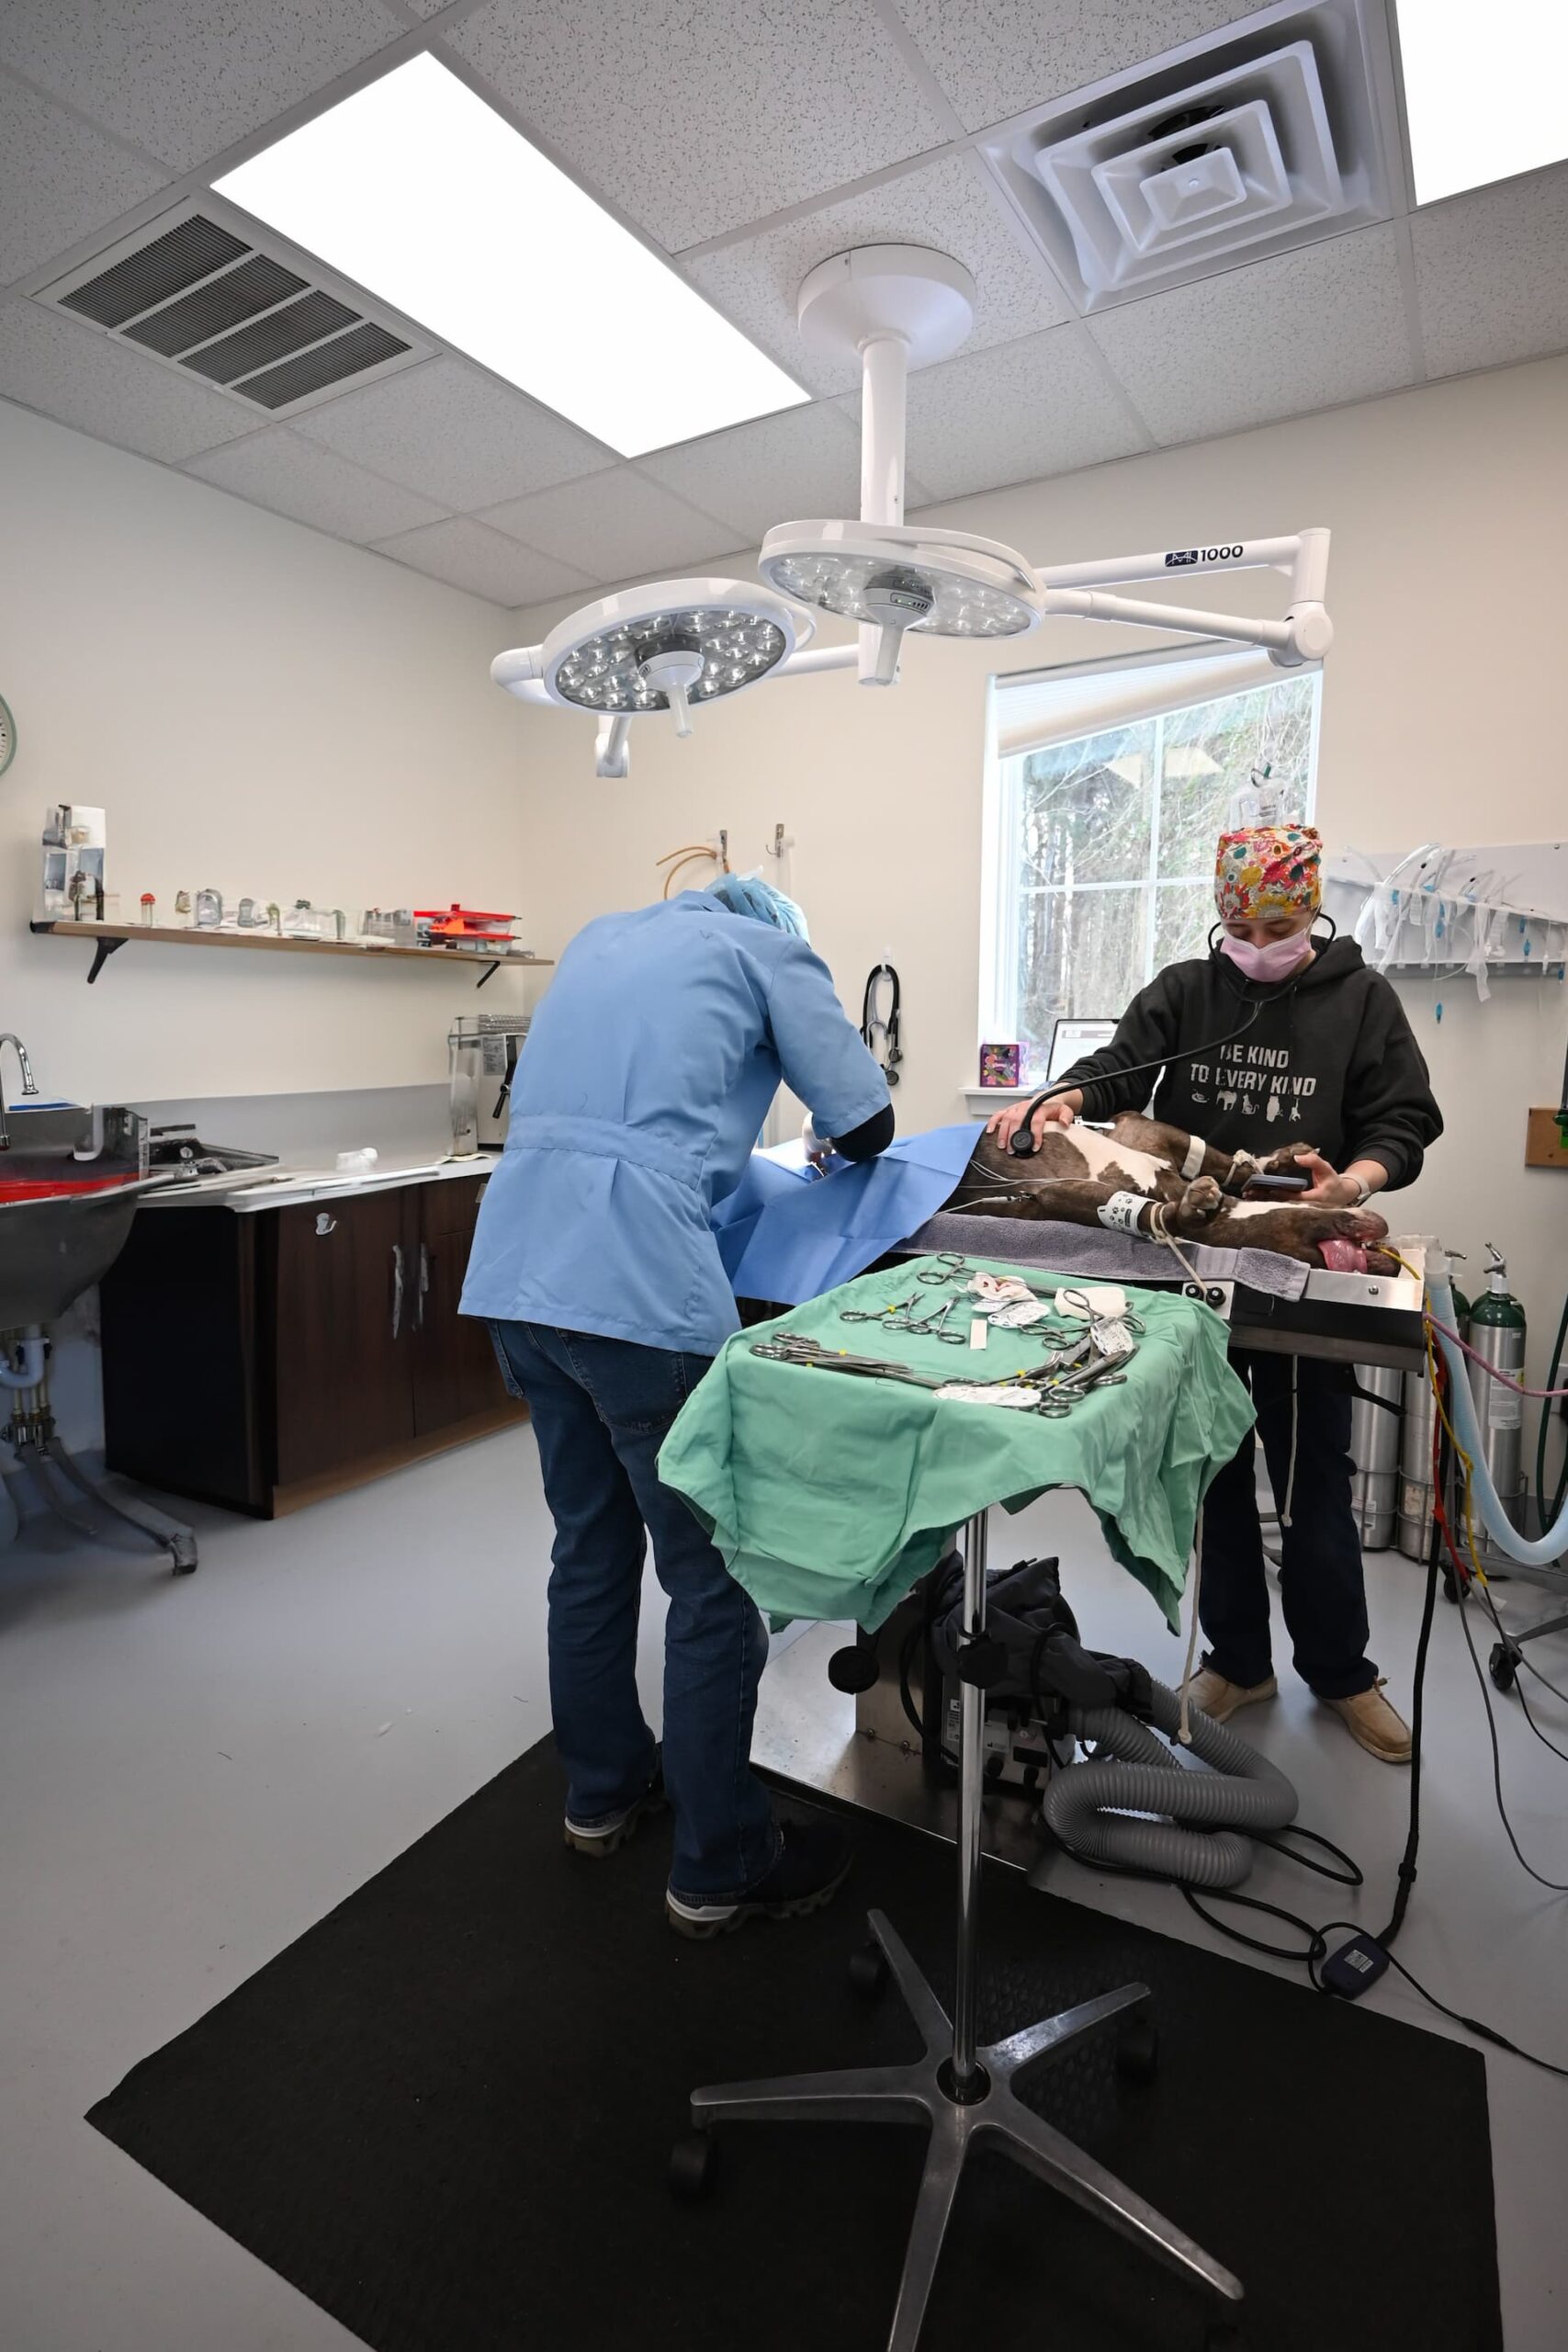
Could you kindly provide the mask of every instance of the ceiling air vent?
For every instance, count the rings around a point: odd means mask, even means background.
[[[48,287],[36,297],[270,415],[287,416],[429,355],[429,348],[368,314],[363,298],[327,291],[303,256],[296,264],[263,248],[240,219],[231,227],[222,209],[206,198],[165,214]]]
[[[1393,87],[1381,12],[1370,0],[1287,1],[1237,25],[1007,125],[984,143],[1017,206],[1084,311],[1090,312],[1388,216],[1386,161]]]

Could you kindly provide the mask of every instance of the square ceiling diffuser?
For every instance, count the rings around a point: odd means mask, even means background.
[[[1393,99],[1386,43],[1365,20],[1365,0],[1315,0],[1315,6],[1281,6],[1006,126],[986,142],[1021,211],[1086,313],[1274,253],[1308,239],[1387,216],[1386,125]]]

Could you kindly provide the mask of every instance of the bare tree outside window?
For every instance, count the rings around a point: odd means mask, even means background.
[[[1024,1083],[1042,1080],[1057,1018],[1115,1018],[1156,970],[1172,962],[1203,955],[1213,919],[1212,888],[1214,848],[1235,792],[1264,769],[1291,787],[1295,806],[1310,814],[1314,796],[1319,682],[1315,673],[1269,684],[1028,752],[1011,762],[1000,856],[1013,870],[999,876],[1002,910],[1011,910],[1012,941],[1001,937],[999,994],[1015,982],[1015,1027],[993,1033],[1016,1035],[1023,1048]],[[1181,700],[1180,664],[1170,665],[1172,702]]]

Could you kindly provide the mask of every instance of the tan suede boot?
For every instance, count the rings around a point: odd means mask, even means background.
[[[1257,1686],[1242,1686],[1227,1680],[1212,1668],[1204,1667],[1182,1689],[1190,1698],[1190,1703],[1215,1723],[1224,1723],[1239,1709],[1277,1696],[1278,1683],[1273,1674]]]
[[[1323,1701],[1339,1715],[1353,1738],[1370,1754],[1390,1764],[1409,1763],[1412,1756],[1412,1733],[1393,1705],[1381,1695],[1385,1686],[1382,1678],[1372,1688],[1347,1698]]]

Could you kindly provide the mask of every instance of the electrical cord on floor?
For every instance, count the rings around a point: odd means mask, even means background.
[[[1568,1704],[1568,1693],[1544,1675],[1531,1661],[1521,1654],[1517,1663],[1530,1673],[1534,1679],[1561,1701]],[[1506,1633],[1495,1614],[1495,1620],[1506,1639],[1513,1639]]]
[[[1480,2039],[1543,2071],[1568,2079],[1568,2067],[1529,2052],[1484,2022],[1450,2007],[1428,1989],[1398,1960],[1385,1952],[1386,1964],[1395,1970],[1428,2005]],[[1327,1922],[1324,1933],[1343,1928],[1351,1928],[1351,1923],[1341,1921]],[[1327,1991],[1331,1988],[1316,1983],[1315,1973],[1314,1979],[1317,1990]]]
[[[1071,1860],[1094,1871],[1175,1889],[1196,1915],[1223,1937],[1266,1956],[1311,1966],[1327,1951],[1322,1929],[1281,1905],[1228,1890],[1203,1889],[1204,1897],[1271,1918],[1301,1933],[1304,1945],[1300,1951],[1248,1935],[1207,1909],[1197,1890],[1177,1876],[1108,1860],[1076,1848],[1055,1832],[1043,1832],[1049,1842]],[[1364,1883],[1364,1875],[1353,1859],[1321,1834],[1293,1824],[1280,1833],[1247,1832],[1253,1842],[1267,1846],[1306,1869],[1338,1884],[1355,1887]],[[1288,1836],[1304,1838],[1325,1849],[1345,1866],[1342,1871],[1298,1852],[1281,1841]]]
[[[1557,1746],[1536,1722],[1525,1693],[1516,1683],[1515,1688],[1526,1723],[1538,1740],[1562,1760],[1568,1762],[1568,1751]],[[1494,1627],[1505,1644],[1509,1643],[1510,1637],[1493,1600],[1489,1580],[1471,1586],[1478,1594]],[[1559,1698],[1568,1697],[1531,1668],[1540,1681]],[[1517,1663],[1524,1667],[1529,1663],[1520,1655]]]
[[[1459,1614],[1463,1637],[1483,1697],[1492,1753],[1494,1793],[1497,1812],[1515,1856],[1528,1874],[1546,1890],[1568,1894],[1568,1882],[1553,1882],[1534,1868],[1524,1854],[1508,1815],[1503,1793],[1500,1750],[1490,1690],[1470,1629],[1468,1611],[1461,1598]]]
[[[1474,1466],[1455,1435],[1442,1398],[1444,1393],[1428,1335],[1428,1377],[1432,1382],[1438,1425],[1435,1431],[1434,1521],[1440,1530],[1453,1567],[1461,1632],[1483,1699],[1492,1754],[1494,1792],[1498,1815],[1516,1858],[1529,1876],[1549,1891],[1568,1894],[1568,1883],[1552,1882],[1528,1862],[1510,1821],[1503,1793],[1499,1741],[1490,1690],[1473,1641],[1468,1616],[1467,1596],[1472,1589],[1486,1590],[1486,1579],[1480,1565],[1475,1539],[1472,1486]],[[1470,1567],[1461,1560],[1444,1502],[1444,1484],[1437,1476],[1437,1459],[1446,1443],[1461,1465],[1465,1524]],[[1526,1707],[1526,1715],[1537,1736],[1556,1756],[1563,1754],[1534,1724]]]

